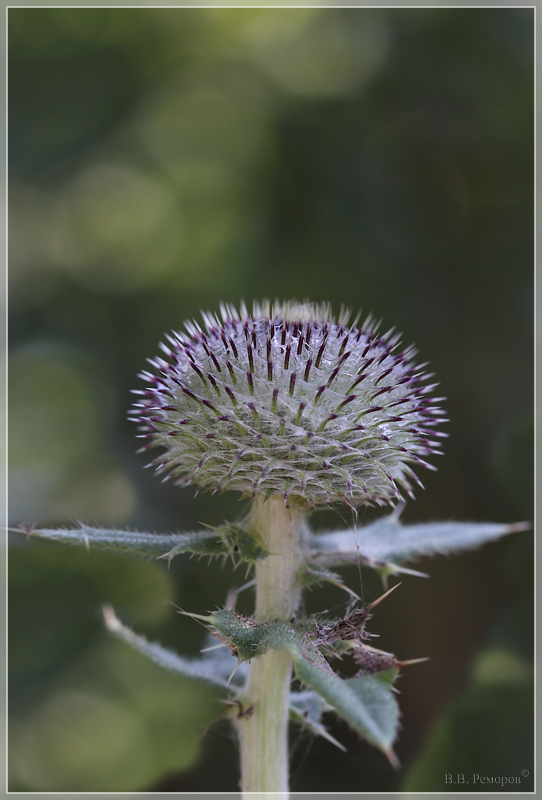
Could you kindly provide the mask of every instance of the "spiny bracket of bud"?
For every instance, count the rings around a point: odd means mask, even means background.
[[[372,616],[371,611],[394,590],[401,584],[396,584],[373,602],[365,606],[351,610],[345,617],[329,625],[322,625],[316,622],[316,630],[313,639],[315,646],[322,648],[331,655],[340,655],[346,651],[350,651],[356,664],[360,667],[357,676],[374,674],[394,668],[398,668],[427,660],[422,658],[400,661],[392,654],[379,650],[368,645],[365,641],[372,635],[365,630],[365,625]]]
[[[400,668],[429,660],[427,657],[400,661],[392,654],[373,648],[365,643],[356,643],[356,646],[352,648],[352,654],[354,662],[360,667],[357,676],[374,674],[394,668]]]
[[[391,669],[405,666],[427,660],[423,658],[404,661],[398,661],[393,654],[378,650],[368,645],[365,641],[372,635],[365,630],[365,625],[372,616],[371,611],[394,590],[401,584],[396,584],[373,602],[365,606],[351,610],[345,617],[329,625],[322,625],[316,622],[316,630],[313,636],[313,641],[316,647],[322,648],[331,655],[340,655],[346,651],[351,651],[354,661],[360,668],[357,675],[368,675]]]
[[[400,337],[391,330],[379,336],[375,322],[370,316],[360,328],[348,324],[349,313],[343,311],[337,320],[332,317],[329,306],[293,302],[271,305],[265,300],[249,313],[243,304],[239,313],[231,306],[222,306],[221,318],[203,313],[204,326],[188,321],[185,333],[173,333],[161,347],[167,357],[150,361],[155,371],[140,374],[147,382],[131,418],[139,423],[145,451],[158,446],[165,452],[150,463],[164,478],[175,477],[179,485],[195,484],[198,488],[212,491],[237,490],[248,496],[259,494],[297,497],[313,507],[342,501],[352,505],[396,503],[404,492],[413,497],[412,486],[420,483],[411,465],[431,467],[424,457],[440,452],[436,427],[442,420],[437,398],[432,397],[421,368],[414,364],[414,347],[396,353]]]
[[[373,608],[385,599],[389,594],[402,584],[397,584],[371,603],[360,608],[356,608],[349,612],[344,619],[340,619],[331,625],[322,625],[316,623],[315,643],[318,646],[329,646],[334,644],[338,640],[343,641],[351,641],[360,642],[370,636],[365,630],[365,624],[372,616],[371,612]]]

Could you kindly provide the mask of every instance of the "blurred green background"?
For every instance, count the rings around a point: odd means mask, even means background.
[[[10,524],[69,525],[80,519],[98,525],[174,531],[236,519],[245,509],[234,495],[194,497],[146,472],[126,412],[140,371],[165,333],[220,302],[279,297],[343,303],[397,326],[437,373],[451,421],[438,473],[420,475],[427,489],[403,513],[404,522],[448,519],[510,521],[533,519],[533,9],[324,9],[10,8],[9,16],[10,250]],[[205,632],[166,602],[200,613],[224,603],[228,590],[245,582],[243,573],[178,557],[169,571],[154,563],[12,537],[10,553],[10,787],[12,791],[237,791],[236,741],[220,717],[221,705],[206,687],[163,673],[103,633],[100,604],[112,603],[121,619],[151,639],[196,656]],[[396,749],[404,770],[395,774],[382,756],[330,718],[333,733],[349,750],[292,731],[293,791],[447,791],[445,773],[521,774],[521,791],[532,791],[532,535],[523,533],[460,557],[420,562],[430,579],[408,577],[372,621],[379,645],[403,658],[430,656],[431,661],[406,669],[399,681],[402,727]],[[342,612],[345,600],[338,592],[317,590],[308,598],[309,609]],[[342,527],[351,517],[341,509],[314,514],[315,527]],[[362,575],[366,601],[381,592],[373,575]],[[359,591],[360,574],[353,569],[345,577]],[[240,603],[250,610],[249,591]]]

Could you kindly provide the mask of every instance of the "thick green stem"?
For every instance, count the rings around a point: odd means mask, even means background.
[[[253,660],[247,690],[247,705],[253,707],[252,713],[243,717],[238,724],[241,746],[242,792],[268,792],[267,799],[288,798],[288,731],[289,701],[292,661],[290,654],[281,650],[271,650],[263,656]],[[296,577],[301,562],[300,537],[304,509],[296,504],[286,508],[281,497],[273,497],[265,501],[260,495],[254,499],[251,527],[261,537],[263,546],[272,554],[256,565],[257,596],[255,617],[261,621],[289,620],[298,607],[300,590]]]

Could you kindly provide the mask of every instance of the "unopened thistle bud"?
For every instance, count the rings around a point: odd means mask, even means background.
[[[230,306],[221,307],[221,318],[203,313],[203,327],[192,321],[185,324],[186,333],[173,333],[161,347],[166,357],[150,361],[156,372],[142,372],[149,388],[138,391],[143,400],[135,405],[134,420],[142,422],[141,436],[147,440],[143,451],[159,445],[165,452],[151,463],[159,472],[176,478],[179,485],[196,484],[199,488],[216,491],[231,489],[250,495],[260,494],[297,498],[313,506],[343,501],[350,505],[395,503],[405,492],[412,497],[412,483],[420,483],[411,466],[428,466],[423,457],[439,452],[436,425],[442,421],[439,408],[422,371],[413,363],[414,347],[396,353],[400,336],[390,331],[380,336],[371,317],[360,327],[349,325],[346,311],[335,321],[328,305],[255,303],[252,315],[242,304],[240,313]]]

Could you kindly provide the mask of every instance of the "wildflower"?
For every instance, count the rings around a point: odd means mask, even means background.
[[[342,501],[352,505],[393,503],[403,498],[403,492],[412,497],[413,483],[421,484],[412,467],[416,465],[432,468],[424,457],[439,452],[437,427],[443,413],[430,393],[436,384],[427,385],[428,376],[412,361],[417,351],[413,347],[397,352],[400,336],[392,330],[380,336],[372,316],[360,327],[348,324],[349,312],[344,311],[335,320],[328,305],[291,302],[270,304],[256,303],[251,314],[242,304],[239,313],[232,306],[221,306],[221,317],[203,313],[203,327],[192,321],[185,324],[186,333],[173,333],[161,347],[167,358],[159,357],[150,362],[156,371],[140,374],[150,385],[139,393],[143,400],[135,404],[134,421],[141,421],[141,436],[147,440],[143,450],[159,446],[166,452],[151,462],[158,472],[177,479],[179,485],[195,484],[202,489],[217,491],[234,488],[249,496],[259,494],[298,498],[312,507]]]

